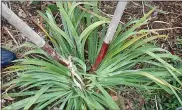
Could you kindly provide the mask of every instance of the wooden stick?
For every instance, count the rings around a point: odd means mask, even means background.
[[[56,52],[50,45],[46,43],[42,37],[41,37],[32,29],[22,20],[12,11],[3,3],[2,4],[2,15],[10,24],[14,26],[32,42],[43,49],[46,52],[56,60],[62,64],[66,66],[70,65],[69,64],[68,61]]]
[[[108,29],[106,35],[104,39],[104,41],[102,45],[101,49],[95,63],[92,67],[91,71],[95,71],[105,56],[107,52],[109,45],[113,38],[118,25],[121,17],[123,14],[125,7],[127,3],[128,2],[125,2],[119,1],[115,10],[114,15],[112,19]]]
[[[3,3],[2,4],[2,15],[8,22],[14,26],[21,32],[30,40],[37,45],[37,46],[42,47],[45,45],[45,41],[34,31],[24,22],[13,12]]]
[[[17,46],[19,46],[18,42],[16,40],[6,26],[5,28],[4,26],[4,29],[9,35],[13,40]]]

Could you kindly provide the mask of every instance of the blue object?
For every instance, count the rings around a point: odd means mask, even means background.
[[[175,110],[182,110],[182,107],[180,107]]]
[[[16,59],[16,55],[12,52],[6,49],[2,48],[1,49],[1,68],[5,67],[13,63],[11,61],[15,60]]]

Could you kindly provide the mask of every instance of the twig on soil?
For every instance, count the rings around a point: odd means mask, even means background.
[[[132,107],[131,109],[129,100],[126,100],[127,103],[130,110],[132,110]]]
[[[5,90],[6,91],[1,94],[6,94],[6,97],[4,99],[11,101],[13,101],[15,99],[11,97],[7,94],[8,91],[16,86],[16,84],[13,84],[11,85]]]
[[[156,110],[158,110],[158,107],[157,104],[158,106],[157,102],[157,98],[155,94],[155,100]]]
[[[149,32],[154,31],[162,31],[175,29],[182,29],[182,27],[175,27],[173,28],[169,28],[157,29],[153,29],[149,30]]]
[[[108,14],[99,9],[97,10],[106,16],[110,18],[114,17],[112,16],[114,15]]]
[[[151,23],[158,23],[169,24],[167,25],[171,24],[163,21],[154,21]]]
[[[59,15],[59,12],[57,12],[55,16],[55,20]]]
[[[16,40],[8,29],[7,27],[4,27],[5,30],[8,34],[13,40],[17,46],[19,46],[18,42]]]
[[[40,23],[39,23],[43,28],[43,19],[41,15],[40,17]],[[40,1],[40,6],[42,11],[42,1]]]
[[[109,16],[109,15],[105,13],[100,10],[98,10],[108,17],[110,18],[106,18],[98,15],[91,11],[86,9],[86,8],[81,7],[83,6],[76,6],[79,8],[97,17],[99,18],[103,17],[101,18],[111,20],[112,17],[110,17],[114,15]],[[119,23],[124,24],[126,24],[120,21]]]
[[[143,2],[142,0],[142,5],[143,11],[143,15],[145,15],[145,7]]]
[[[112,19],[113,15],[109,14],[107,14],[101,10],[99,8],[98,11],[99,11],[106,16],[109,17],[110,21]],[[124,24],[126,23],[119,21],[119,23]]]
[[[8,92],[8,91],[16,86],[16,84],[14,84],[10,85],[5,91],[5,92],[1,93],[3,94]]]
[[[99,18],[101,18],[102,17],[104,19],[108,19],[103,17],[98,15],[91,11],[87,9],[82,7],[83,6],[76,6],[81,9],[82,9],[82,10],[87,12]]]

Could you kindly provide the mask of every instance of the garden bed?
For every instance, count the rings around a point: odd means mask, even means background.
[[[178,39],[182,39],[182,12],[181,10],[182,6],[182,2],[150,2],[146,1],[144,2],[129,2],[126,8],[122,17],[121,22],[124,24],[133,19],[140,18],[152,8],[150,7],[156,7],[157,9],[152,16],[152,19],[148,25],[141,28],[150,29],[166,29],[159,32],[159,33],[168,35],[169,37],[165,39],[155,40],[154,44],[159,46],[169,51],[173,54],[180,56],[182,59],[182,45],[178,43]],[[122,87],[121,95],[124,99],[126,110],[131,110],[145,108],[157,109],[163,106],[163,108],[168,108],[168,105],[172,105],[171,110],[179,106],[179,104],[174,97],[166,93],[153,94],[147,93],[149,94],[142,94],[134,88],[126,87]],[[33,23],[29,17],[30,16],[34,17],[41,22],[44,22],[38,15],[36,11],[39,10],[43,11],[49,5],[54,4],[54,2],[31,2],[33,3],[27,2],[6,2],[17,15],[25,21],[39,34],[44,36],[40,29]],[[12,26],[7,23],[6,20],[2,19],[2,26],[1,41],[2,47],[4,47],[15,52],[19,58],[27,50],[20,50],[16,51],[15,48],[27,41],[28,41],[21,33]],[[102,1],[99,6],[100,10],[99,11],[105,16],[112,17],[116,6],[116,2],[110,2]],[[14,73],[2,78],[3,84],[7,82],[14,77]],[[11,100],[3,99],[4,103],[11,102]],[[169,99],[175,99],[171,101]],[[6,90],[2,90],[2,92],[4,91]],[[3,69],[2,72],[3,75]]]

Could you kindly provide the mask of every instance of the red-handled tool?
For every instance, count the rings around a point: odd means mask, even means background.
[[[112,19],[108,29],[102,45],[101,49],[97,58],[94,65],[92,66],[91,71],[95,71],[101,62],[104,58],[105,54],[106,55],[109,45],[113,38],[116,30],[117,28],[122,15],[123,15],[123,12],[127,3],[128,2],[119,1],[115,10],[114,15]]]

